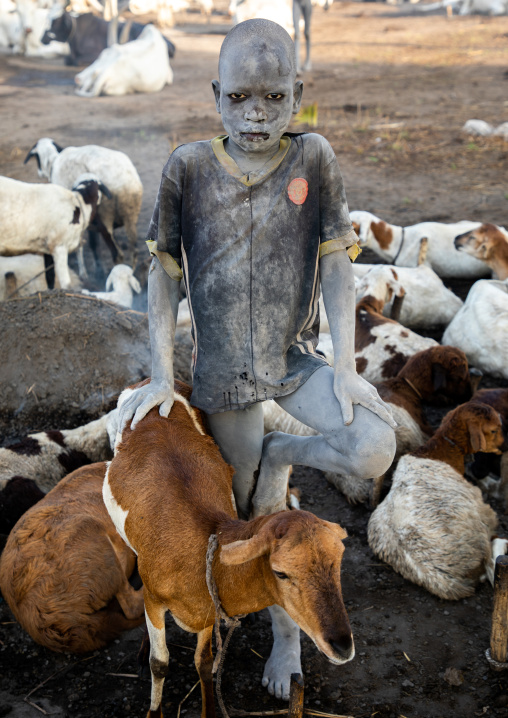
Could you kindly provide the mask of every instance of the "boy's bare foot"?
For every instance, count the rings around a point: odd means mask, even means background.
[[[272,619],[272,629],[274,637],[272,652],[265,666],[262,685],[267,688],[270,694],[287,701],[289,700],[291,673],[302,673],[300,657],[300,632],[298,626],[280,606],[273,605],[269,609]]]

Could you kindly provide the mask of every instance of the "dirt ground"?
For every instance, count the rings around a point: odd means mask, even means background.
[[[477,139],[460,133],[466,119],[479,118],[497,125],[508,120],[508,18],[423,16],[379,3],[335,3],[327,14],[317,10],[314,15],[313,71],[305,76],[304,105],[318,102],[318,131],[330,140],[341,162],[351,209],[367,209],[389,221],[405,224],[426,220],[452,221],[470,219],[505,224],[508,210],[506,176],[508,144],[499,138]],[[483,654],[489,643],[492,588],[482,584],[473,597],[457,602],[442,601],[406,581],[374,557],[365,541],[369,509],[351,505],[315,471],[298,467],[294,481],[303,491],[302,507],[343,525],[349,533],[343,567],[343,592],[355,637],[357,658],[338,669],[325,661],[307,638],[303,638],[303,664],[306,682],[306,705],[318,711],[361,718],[466,718],[508,715],[508,674],[491,672]],[[128,152],[146,187],[138,229],[140,248],[149,221],[162,168],[171,149],[184,142],[212,137],[221,131],[220,117],[215,113],[210,81],[216,74],[218,53],[228,19],[217,13],[207,26],[197,14],[187,13],[170,35],[178,49],[173,63],[175,83],[156,95],[87,99],[73,95],[73,71],[60,62],[0,56],[0,174],[36,182],[36,163],[23,164],[24,156],[39,137],[50,136],[62,145],[97,143]],[[142,629],[126,634],[107,649],[87,656],[55,655],[33,643],[15,623],[5,603],[0,600],[0,716],[35,718],[41,714],[85,718],[145,715],[148,706],[149,680],[136,678],[136,656]],[[266,610],[236,631],[227,658],[223,688],[227,705],[248,711],[273,711],[284,707],[260,688],[264,660],[270,651],[270,628]],[[165,715],[176,718],[181,701],[195,688],[181,706],[181,715],[198,716],[200,702],[192,653],[195,639],[168,622],[170,669],[164,695]],[[496,502],[501,534],[508,534],[508,516]],[[3,336],[0,347],[0,380],[7,360]],[[469,285],[458,282],[452,286],[463,297]],[[54,380],[49,367],[45,381],[49,388]],[[441,415],[435,411],[430,418],[436,425]],[[133,308],[144,310],[144,296]],[[144,281],[147,261],[138,274]],[[372,259],[366,251],[360,261]],[[500,384],[487,377],[487,385]]]

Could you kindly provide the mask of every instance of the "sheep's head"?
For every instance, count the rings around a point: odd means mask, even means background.
[[[50,180],[52,167],[57,155],[64,149],[50,138],[41,138],[29,151],[24,161],[25,165],[32,157],[36,159],[38,167],[38,177]]]
[[[90,173],[86,173],[81,175],[80,175],[74,184],[72,190],[81,194],[83,200],[87,205],[91,205],[92,209],[90,218],[90,222],[94,219],[98,206],[100,203],[103,195],[108,199],[112,199],[111,191],[94,175]]]

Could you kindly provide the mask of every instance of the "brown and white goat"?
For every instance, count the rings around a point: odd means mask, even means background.
[[[205,559],[210,535],[217,534],[220,547],[213,560],[213,572],[222,606],[229,616],[257,611],[274,604],[281,605],[312,639],[320,650],[332,663],[341,664],[354,658],[354,648],[350,625],[341,595],[340,568],[346,533],[339,525],[322,520],[305,511],[286,511],[246,521],[237,520],[232,501],[232,469],[223,460],[217,446],[206,432],[201,413],[189,405],[190,388],[176,381],[175,402],[168,418],[163,418],[155,408],[133,430],[125,429],[104,481],[104,500],[119,533],[138,555],[138,569],[145,588],[145,607],[150,643],[150,665],[153,680],[149,718],[162,717],[162,691],[169,658],[165,638],[164,614],[169,610],[177,623],[186,630],[198,634],[195,662],[201,681],[204,717],[214,717],[211,640],[215,614],[214,605],[207,589]]]
[[[484,262],[493,272],[500,281],[508,278],[508,233],[504,229],[490,223],[486,223],[477,228],[458,235],[454,241],[455,248],[460,251],[468,255]]]
[[[368,273],[361,279],[357,289],[361,296],[356,305],[355,353],[357,372],[368,381],[375,384],[383,380],[397,375],[410,356],[428,347],[437,345],[437,341],[419,335],[395,321],[384,316],[382,312],[385,305],[394,295],[401,300],[406,292],[398,280],[397,272],[392,269],[388,277]]]
[[[481,484],[483,490],[497,498],[501,498],[504,503],[505,511],[508,511],[508,388],[499,388],[495,389],[484,389],[476,392],[473,397],[472,401],[477,401],[493,407],[499,414],[501,418],[504,442],[501,448],[502,453],[499,466],[493,467],[487,456],[480,455],[470,468],[473,475],[478,479],[485,477],[489,472],[499,473],[500,478],[500,482],[491,482],[490,478],[485,479]]]
[[[463,478],[465,455],[479,451],[497,453],[503,441],[500,416],[492,407],[471,401],[448,413],[435,435],[421,448],[401,458],[394,473],[390,492],[372,514],[368,526],[368,542],[374,552],[406,578],[444,599],[458,599],[472,594],[479,579],[491,559],[491,542],[497,523],[497,517],[492,508],[483,502],[480,489],[473,486]]]
[[[97,463],[79,469],[68,476],[22,516],[10,534],[0,560],[0,589],[16,619],[36,642],[55,651],[86,652],[101,648],[123,632],[143,623],[143,590],[135,591],[127,580],[135,568],[136,556],[117,533],[103,503],[102,489],[106,468],[106,463]]]

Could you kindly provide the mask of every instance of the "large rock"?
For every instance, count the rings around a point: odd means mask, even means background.
[[[128,385],[150,375],[151,361],[147,314],[125,309],[94,298],[62,291],[52,291],[0,304],[0,436],[5,439],[36,430],[73,427],[91,420],[114,407],[118,394]],[[191,342],[187,332],[178,332],[175,350],[175,376],[189,383]]]

